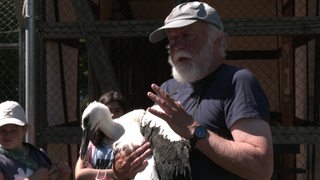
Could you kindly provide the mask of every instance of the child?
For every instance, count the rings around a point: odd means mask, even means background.
[[[34,179],[38,180],[59,179],[68,179],[71,171],[70,167],[65,163],[60,163],[53,165],[50,160],[46,155],[46,154],[34,146],[28,143],[24,142],[24,138],[28,128],[26,121],[25,113],[22,107],[17,102],[11,101],[7,101],[0,104],[0,180],[30,180]]]
[[[93,135],[89,143],[87,150],[87,154],[84,160],[80,158],[78,159],[75,170],[75,180],[81,180],[83,179],[88,180],[99,179],[103,180],[110,179],[116,179],[116,178],[111,167],[114,156],[112,146],[113,140],[108,139],[101,130],[97,130]],[[128,111],[127,101],[124,97],[120,92],[111,91],[104,94],[99,98],[99,102],[105,104],[109,109],[111,113],[113,119],[118,118],[124,114]]]

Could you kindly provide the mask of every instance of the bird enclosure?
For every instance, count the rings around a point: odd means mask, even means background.
[[[21,103],[25,108],[32,127],[29,131],[28,139],[46,150],[53,160],[66,160],[73,168],[78,157],[81,134],[80,124],[82,112],[88,102],[95,100],[102,94],[111,90],[121,91],[128,99],[131,109],[146,108],[153,104],[146,96],[152,83],[160,84],[170,78],[171,70],[167,61],[168,55],[165,40],[155,44],[148,42],[148,34],[162,25],[164,19],[175,5],[186,1],[178,0],[68,0],[17,1],[1,0],[0,5],[0,68],[1,80],[0,101],[15,100]],[[225,26],[225,31],[229,36],[226,63],[249,69],[256,75],[269,100],[272,131],[274,146],[274,172],[273,179],[279,180],[286,179],[320,179],[320,146],[320,52],[320,0],[243,0],[239,1],[229,0],[218,1],[214,0],[205,0],[217,10]]]

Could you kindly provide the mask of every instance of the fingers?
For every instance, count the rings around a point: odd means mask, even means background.
[[[160,87],[155,84],[152,84],[151,87],[155,93],[149,92],[147,94],[148,97],[157,104],[159,105],[164,112],[159,111],[154,109],[148,109],[148,111],[154,114],[159,117],[164,119],[168,121],[168,120],[172,119],[172,115],[178,112],[180,107],[178,102],[177,102],[167,93],[160,89]]]
[[[152,84],[151,87],[156,94],[162,98],[167,99],[171,99],[169,94],[162,90],[161,89],[158,85],[154,84]]]
[[[84,161],[84,164],[86,168],[94,168],[90,162],[88,161]]]
[[[150,148],[151,148],[151,146],[150,142],[146,141],[140,146],[138,147],[133,151],[129,153],[127,152],[126,152],[128,156],[128,161],[134,164],[140,164],[146,157],[150,156],[152,152]]]
[[[148,164],[147,160],[145,159],[147,158],[152,154],[152,150],[150,149],[147,150],[139,157],[135,159],[132,163],[133,169],[135,173],[134,174],[134,175],[139,172],[140,172],[145,169],[145,168]]]
[[[158,85],[154,84],[151,85],[152,90],[156,93],[154,95],[152,92],[148,92],[148,97],[156,103],[165,105],[168,104],[168,106],[173,106],[175,104],[175,100],[167,93],[161,89]]]
[[[145,143],[130,154],[130,158],[132,161],[132,165],[135,167],[139,166],[146,158],[152,154],[151,146],[149,142],[145,142]]]
[[[154,92],[155,93],[149,92],[148,92],[147,96],[153,101],[160,106],[163,111],[159,110],[156,109],[156,107],[152,107],[148,108],[148,111],[166,121],[168,124],[176,133],[185,138],[190,136],[190,132],[188,127],[192,125],[194,121],[192,115],[188,114],[180,102],[172,98],[169,94],[164,91],[158,86],[156,84],[152,84],[151,87]]]
[[[150,148],[151,148],[151,146],[149,142],[144,142],[141,146],[132,151],[131,149],[127,148],[122,151],[117,152],[115,155],[115,160],[113,166],[113,170],[115,174],[118,178],[133,178],[136,174],[147,166],[147,161],[144,159],[149,156],[150,156],[152,152]]]
[[[161,90],[159,86],[155,84],[151,84],[151,87],[156,94],[164,96],[164,94]]]
[[[160,87],[155,84],[152,84],[151,87],[154,90],[155,94],[151,92],[148,92],[147,95],[150,99],[160,106],[163,111],[160,111],[153,108],[148,108],[148,111],[157,116],[165,120],[170,124],[172,122],[176,121],[176,118],[182,116],[186,116],[187,113],[185,111],[183,107],[179,102],[174,100],[169,94],[162,90],[161,89]]]
[[[135,170],[137,173],[140,172],[145,169],[148,164],[149,163],[145,160],[141,163],[142,164],[135,169]]]

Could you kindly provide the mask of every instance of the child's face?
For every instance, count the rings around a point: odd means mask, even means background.
[[[118,102],[113,101],[106,104],[106,105],[109,109],[112,115],[112,119],[118,118],[122,116],[124,113],[124,111],[121,106]]]
[[[22,144],[25,134],[27,130],[27,126],[20,126],[12,124],[8,124],[0,127],[0,143],[3,148],[8,149],[18,149],[22,148]]]

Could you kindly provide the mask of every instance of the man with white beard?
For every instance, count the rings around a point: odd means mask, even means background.
[[[224,64],[226,41],[223,25],[215,9],[203,2],[188,2],[176,6],[164,21],[164,25],[150,34],[149,39],[152,43],[168,38],[169,57],[168,61],[172,67],[173,78],[163,83],[160,87],[154,84],[151,85],[153,92],[148,92],[148,97],[161,107],[164,113],[150,107],[148,111],[165,120],[176,133],[189,140],[193,149],[190,155],[192,179],[270,179],[273,171],[273,159],[272,138],[269,125],[269,106],[267,98],[254,75],[248,70]],[[117,163],[126,161],[130,166],[126,166],[128,170],[132,167],[143,167],[145,162],[143,161],[144,145],[131,153],[129,159],[124,155],[116,155],[115,169],[116,173],[125,171],[118,169]]]

